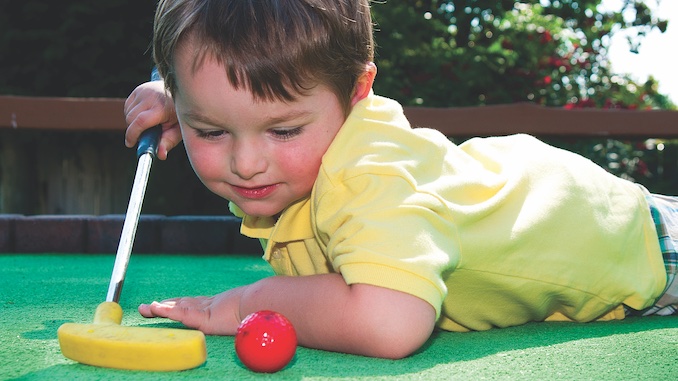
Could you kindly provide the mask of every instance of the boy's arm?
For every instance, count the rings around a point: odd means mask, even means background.
[[[139,311],[146,317],[159,316],[179,321],[190,327],[199,329],[209,334],[234,334],[241,319],[250,313],[265,309],[274,310],[286,316],[295,327],[300,345],[312,348],[384,358],[401,358],[409,355],[421,347],[429,337],[435,325],[435,310],[430,304],[409,294],[366,284],[347,285],[339,274],[292,277],[278,276],[267,278],[253,284],[228,291],[211,298],[188,298],[174,299],[167,302],[140,306]]]

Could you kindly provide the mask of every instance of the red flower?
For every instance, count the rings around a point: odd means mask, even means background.
[[[540,36],[540,42],[543,44],[545,44],[552,41],[553,39],[551,33],[548,31],[544,31]]]

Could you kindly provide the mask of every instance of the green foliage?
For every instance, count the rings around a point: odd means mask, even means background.
[[[610,35],[618,30],[632,28],[637,32],[629,36],[634,49],[653,27],[665,31],[667,23],[653,16],[646,3],[653,0],[624,0],[625,8],[633,11],[637,17],[625,20],[621,12],[605,14],[596,11],[600,0],[387,0],[374,2],[372,7],[377,25],[377,62],[380,74],[374,90],[409,105],[440,106],[466,106],[529,101],[551,106],[590,107],[673,107],[667,98],[657,93],[656,83],[652,78],[646,84],[635,84],[627,78],[610,74],[606,54]],[[68,1],[30,0],[20,1],[0,0],[0,60],[3,69],[0,73],[0,93],[47,96],[125,96],[139,83],[147,79],[152,64],[149,50],[155,1],[149,0]]]
[[[47,96],[124,97],[137,85],[148,78],[152,65],[149,50],[155,1],[147,0],[68,1],[34,0],[11,1],[0,0],[0,94]]]
[[[597,10],[600,0],[525,0],[521,1],[459,0],[443,1],[429,0],[382,1],[373,5],[377,29],[379,79],[375,87],[377,92],[394,98],[407,105],[421,105],[434,107],[467,106],[521,102],[526,101],[551,106],[645,108],[674,108],[668,98],[658,93],[656,82],[651,78],[646,84],[636,84],[630,78],[610,73],[607,51],[611,35],[622,28],[634,28],[636,35],[631,37],[632,46],[637,47],[645,34],[654,28],[665,30],[667,22],[653,17],[644,0],[626,0],[624,9],[632,9],[637,13],[634,21],[625,21],[621,11],[616,13],[602,13]]]
[[[596,139],[585,139],[571,140],[555,139],[548,142],[551,144],[578,153],[590,159],[608,171],[620,177],[643,185],[654,193],[673,195],[678,195],[678,180],[675,175],[678,171],[678,142],[674,140],[648,139],[640,141],[635,141],[598,138]]]

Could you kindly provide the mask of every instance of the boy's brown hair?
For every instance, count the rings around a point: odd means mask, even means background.
[[[228,79],[235,88],[247,88],[259,99],[292,101],[295,96],[317,83],[327,85],[336,94],[346,113],[350,110],[350,102],[355,84],[367,63],[373,60],[374,48],[369,0],[160,0],[156,11],[153,44],[153,56],[166,87],[173,94],[177,91],[174,70],[174,55],[179,45],[189,40],[196,45],[195,69],[208,56],[224,65]]]

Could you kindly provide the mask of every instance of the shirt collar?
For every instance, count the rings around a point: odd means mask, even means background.
[[[288,206],[277,220],[273,217],[256,217],[244,214],[237,206],[231,204],[231,209],[236,216],[243,218],[241,229],[241,233],[246,236],[253,238],[258,238],[269,239],[275,242],[288,242],[309,239],[314,237],[313,230],[311,224],[311,204],[310,197],[305,197]]]

